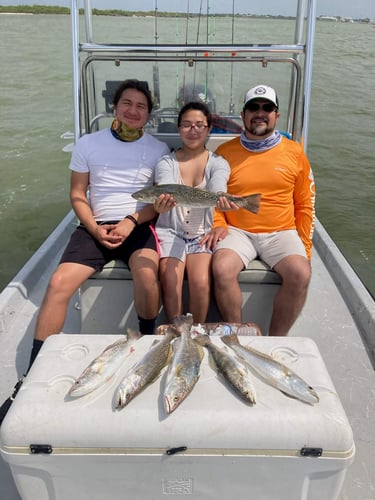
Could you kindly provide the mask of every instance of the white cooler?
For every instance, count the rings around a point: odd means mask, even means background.
[[[241,342],[276,356],[314,387],[320,396],[320,402],[313,406],[288,397],[254,376],[253,380],[257,393],[257,403],[253,406],[244,403],[213,370],[206,351],[201,367],[201,375],[193,391],[170,416],[165,413],[162,397],[166,371],[122,410],[114,410],[114,391],[128,368],[141,358],[154,340],[154,336],[143,336],[116,376],[107,384],[89,395],[73,400],[66,397],[68,389],[85,367],[109,344],[121,337],[117,335],[61,335],[51,336],[44,345],[1,427],[1,454],[9,464],[20,495],[25,500],[145,500],[188,499],[211,500],[334,500],[338,498],[347,468],[353,460],[355,451],[352,432],[343,408],[315,343],[308,338],[284,337],[240,337]],[[212,342],[225,346],[218,337],[212,337]]]

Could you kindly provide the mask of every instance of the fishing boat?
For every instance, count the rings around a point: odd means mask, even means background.
[[[95,37],[91,1],[84,0],[83,15],[80,20],[78,0],[71,0],[73,82],[74,140],[109,125],[112,115],[114,90],[120,81],[129,77],[135,77],[147,83],[155,98],[155,108],[147,125],[147,131],[166,142],[172,150],[180,145],[176,122],[180,103],[197,96],[211,107],[217,123],[209,139],[208,148],[214,150],[221,143],[234,137],[240,126],[241,96],[252,84],[265,83],[278,88],[282,117],[279,124],[282,131],[294,140],[301,142],[308,151],[308,135],[316,9],[316,0],[298,0],[290,41],[275,43],[254,38],[250,29],[245,43],[235,42],[234,23],[235,14],[224,17],[229,24],[224,40],[217,34],[209,18],[209,9],[200,15],[189,12],[176,18],[180,24],[178,41],[171,36],[164,43],[160,34],[163,21],[156,8],[152,20],[154,41],[146,44],[129,43],[123,32],[113,34],[114,42],[104,43]],[[375,413],[375,307],[374,300],[317,218],[313,240],[312,277],[306,304],[288,336],[311,338],[318,346],[352,428],[356,452],[354,461],[348,469],[340,494],[340,500],[375,500],[374,469],[375,425],[373,417]],[[27,367],[37,313],[51,274],[57,265],[60,255],[77,223],[75,216],[70,211],[0,295],[1,365],[0,399],[5,400]],[[121,334],[137,325],[134,307],[131,273],[121,262],[113,261],[86,282],[72,299],[62,334]],[[274,296],[280,284],[280,277],[260,261],[255,261],[239,275],[243,296],[243,321],[256,323],[265,333],[268,329]],[[16,500],[20,497],[8,464],[0,458],[0,485],[1,499]],[[208,321],[220,322],[221,318],[212,300]],[[244,16],[235,20],[245,25],[255,18]],[[166,322],[161,306],[159,324]],[[224,18],[216,17],[216,23],[224,22]],[[207,29],[202,37],[204,22]]]

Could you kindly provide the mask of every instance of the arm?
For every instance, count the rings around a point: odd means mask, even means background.
[[[313,174],[308,160],[304,152],[302,152],[300,160],[300,173],[297,179],[294,191],[294,204],[296,229],[305,246],[308,258],[311,259],[312,245],[312,239],[314,227],[315,215],[315,186]]]
[[[178,163],[174,155],[170,154],[165,156],[161,158],[156,166],[155,173],[155,184],[173,184],[177,182]],[[168,194],[161,194],[155,201],[153,207],[157,213],[164,213],[169,211],[176,206],[176,204],[173,199],[173,196]]]
[[[214,192],[220,192],[227,193],[227,184],[230,174],[230,167],[227,161],[222,157],[214,153],[212,153],[210,158],[208,174],[209,178],[207,182],[207,190]],[[228,201],[225,197],[221,197],[218,201],[216,205],[216,209],[220,211],[239,210],[239,206],[234,203]]]
[[[93,215],[91,207],[88,199],[87,192],[89,184],[89,173],[81,173],[72,171],[71,175],[70,194],[70,199],[72,207],[77,217],[90,233],[90,234],[94,235],[97,225]]]
[[[98,225],[95,220],[93,214],[88,198],[87,193],[89,182],[89,173],[83,173],[72,171],[71,177],[70,198],[73,210],[80,221],[91,235],[103,245],[110,249],[115,248],[121,244],[122,240],[118,235],[110,234],[111,229],[113,229],[116,225]]]

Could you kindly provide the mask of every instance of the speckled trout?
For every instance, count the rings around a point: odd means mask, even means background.
[[[135,342],[142,336],[142,334],[129,329],[127,336],[107,346],[100,355],[95,358],[80,375],[70,389],[68,395],[72,397],[81,397],[93,391],[110,380],[122,364],[127,356],[133,351]]]
[[[161,184],[142,189],[132,194],[133,198],[146,203],[154,203],[156,199],[162,194],[171,194],[176,204],[191,207],[199,207],[201,208],[214,207],[220,197],[225,197],[228,201],[236,203],[240,207],[254,213],[258,212],[260,204],[261,194],[257,193],[241,197],[222,192],[212,192],[188,186],[177,184]]]
[[[314,404],[319,402],[319,397],[315,390],[300,377],[287,367],[270,356],[249,346],[241,345],[236,334],[222,336],[221,339],[226,345],[228,345],[242,358],[269,384],[290,396],[310,404]]]
[[[178,335],[177,331],[170,326],[161,340],[155,340],[151,347],[137,364],[130,369],[121,382],[115,394],[116,409],[120,409],[125,406],[148,385],[157,379],[160,374],[161,370],[165,367],[168,362],[171,349],[170,341]]]
[[[238,356],[230,354],[224,347],[224,349],[220,348],[211,341],[209,335],[198,335],[195,340],[207,348],[210,353],[217,371],[219,373],[223,376],[234,390],[244,399],[252,404],[256,404],[256,392],[252,380],[252,376],[248,367]]]
[[[174,324],[181,336],[173,341],[173,350],[172,359],[168,370],[166,383],[163,396],[164,400],[165,409],[168,414],[172,413],[190,393],[198,380],[201,362],[204,355],[202,346],[191,337],[190,329],[192,325],[193,319],[191,315],[175,317]]]

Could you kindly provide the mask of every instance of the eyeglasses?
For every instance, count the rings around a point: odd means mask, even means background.
[[[245,105],[245,109],[246,109],[252,112],[257,112],[255,111],[261,110],[267,113],[270,113],[277,110],[277,108],[274,104],[270,103],[263,103],[251,102]]]
[[[179,126],[182,129],[186,131],[193,129],[193,128],[196,129],[201,132],[209,126],[201,122],[195,123],[185,122],[181,122]]]

